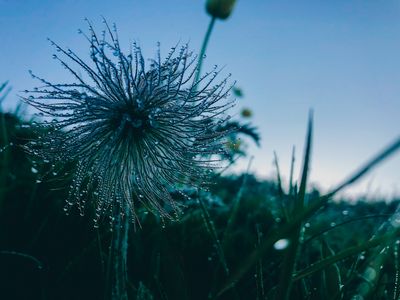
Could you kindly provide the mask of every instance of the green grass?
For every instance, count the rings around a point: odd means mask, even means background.
[[[167,222],[164,226],[158,217],[141,211],[142,229],[129,232],[127,291],[130,299],[349,299],[357,295],[367,299],[397,299],[399,295],[398,284],[399,261],[398,256],[400,219],[398,215],[398,201],[366,203],[361,201],[354,205],[331,201],[332,197],[361,178],[374,167],[399,149],[400,140],[394,141],[326,194],[307,190],[307,179],[311,154],[313,121],[310,115],[299,187],[292,183],[287,189],[282,186],[277,157],[276,162],[278,177],[276,182],[259,181],[248,172],[237,177],[217,176],[210,192],[194,193],[179,222]],[[32,171],[32,163],[19,146],[9,146],[0,155],[2,173],[0,207],[0,298],[9,299],[107,299],[113,254],[109,250],[113,234],[104,226],[93,228],[90,214],[82,217],[76,212],[66,216],[62,209],[68,185],[68,178],[49,177],[41,183],[36,182],[38,174]],[[0,146],[19,145],[34,137],[30,129],[24,127],[17,116],[2,113]],[[286,249],[276,250],[273,245],[282,238],[290,241]],[[177,201],[183,200],[176,194]]]

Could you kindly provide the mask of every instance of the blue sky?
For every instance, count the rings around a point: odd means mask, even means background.
[[[237,112],[242,107],[250,107],[254,113],[253,124],[258,126],[262,137],[262,148],[250,147],[248,152],[255,157],[252,170],[261,176],[272,176],[274,172],[272,163],[274,150],[278,153],[282,172],[288,175],[292,144],[297,146],[297,162],[300,163],[308,111],[313,107],[315,118],[315,139],[312,163],[311,181],[326,189],[339,181],[400,133],[400,1],[342,0],[329,1],[239,0],[230,20],[217,22],[209,47],[204,70],[216,64],[224,68],[244,91],[245,97],[238,100]],[[154,57],[157,42],[161,42],[161,49],[165,53],[178,42],[189,42],[193,50],[199,50],[209,19],[204,10],[204,1],[170,0],[116,0],[112,1],[74,0],[0,0],[0,81],[9,80],[14,88],[5,106],[10,107],[17,101],[17,92],[36,85],[27,72],[31,68],[35,73],[55,82],[69,78],[64,69],[51,59],[52,49],[46,39],[48,37],[75,50],[83,56],[88,54],[88,44],[76,30],[86,28],[85,17],[91,20],[97,28],[102,29],[101,16],[117,24],[121,43],[128,49],[130,41],[138,41],[147,57]],[[400,193],[400,154],[385,163],[362,182],[347,192],[352,193],[365,192],[369,184],[371,194],[379,191],[388,195],[394,192]],[[242,160],[236,168],[245,169],[248,161]]]

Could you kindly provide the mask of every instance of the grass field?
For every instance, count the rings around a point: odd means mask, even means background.
[[[140,209],[138,213],[142,228],[135,230],[131,227],[128,234],[126,290],[128,299],[397,299],[399,295],[398,285],[399,265],[399,201],[366,203],[362,201],[350,204],[345,201],[337,202],[329,201],[335,193],[354,181],[367,170],[399,148],[398,140],[328,195],[320,195],[318,191],[306,191],[307,164],[309,151],[305,153],[302,182],[289,188],[282,187],[279,182],[261,182],[249,173],[236,176],[216,176],[209,192],[188,191],[191,200],[183,199],[179,193],[171,196],[186,204],[179,221],[163,221],[157,216]],[[109,296],[113,276],[125,276],[115,271],[113,263],[118,255],[110,246],[117,232],[109,230],[108,222],[94,229],[90,213],[82,217],[75,209],[67,216],[63,210],[69,178],[50,175],[44,180],[37,180],[44,169],[36,169],[20,145],[34,138],[34,132],[16,116],[2,113],[1,160],[0,239],[1,289],[2,299],[103,299]],[[310,120],[306,149],[311,148],[312,124]]]

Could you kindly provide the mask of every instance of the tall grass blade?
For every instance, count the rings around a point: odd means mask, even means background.
[[[292,149],[291,164],[290,169],[289,186],[289,194],[290,196],[293,195],[294,191],[293,175],[294,171],[295,161],[295,147],[294,145]]]
[[[350,176],[330,192],[327,194],[333,195],[354,183],[366,174],[373,168],[391,155],[395,152],[400,148],[400,135],[392,144],[387,147],[381,152],[376,155],[357,171],[352,175]]]
[[[277,174],[277,183],[279,196],[283,198],[284,194],[280,172],[279,164],[277,155],[275,151],[274,152],[274,162]]]
[[[400,137],[395,140],[395,141],[385,148],[370,160],[356,172],[326,194],[319,197],[310,203],[304,210],[294,217],[291,223],[285,224],[277,231],[271,234],[261,243],[259,247],[252,252],[243,262],[241,266],[235,271],[231,275],[221,289],[218,295],[221,295],[229,289],[249,271],[258,261],[262,257],[271,249],[275,242],[280,239],[284,238],[308,218],[311,216],[328,202],[331,197],[346,187],[356,182],[380,163],[395,153],[400,149]],[[370,241],[366,244],[354,247],[352,250],[347,249],[345,253],[339,253],[342,256],[347,253],[357,253],[361,251],[366,247],[366,249],[370,248],[384,240],[383,236],[377,240]],[[341,257],[337,260],[333,260],[332,263],[341,260]]]
[[[323,285],[321,287],[325,295],[324,294],[325,299],[329,300],[342,299],[342,281],[340,271],[338,264],[334,263],[323,270],[322,275],[322,281]],[[321,246],[321,257],[324,258],[329,257],[335,255],[335,253],[325,240],[323,240]]]
[[[379,289],[381,285],[380,282],[383,274],[382,270],[385,263],[389,257],[389,247],[386,247],[385,243],[381,248],[381,249],[377,248],[375,253],[371,255],[371,258],[367,265],[359,276],[362,280],[359,283],[356,290],[356,294],[352,296],[352,299],[359,297],[360,299],[360,295],[363,299],[373,298],[373,294],[382,292]],[[379,299],[383,299],[380,296]],[[367,285],[364,284],[367,283]]]
[[[399,298],[400,297],[399,290],[399,284],[400,277],[399,279],[400,274],[399,262],[399,249],[400,243],[396,241],[393,247],[394,264],[395,268],[395,279],[393,293],[393,300],[395,300]]]
[[[312,265],[296,273],[294,277],[293,276],[293,281],[297,281],[306,277],[314,273],[324,269],[329,266],[337,262],[367,250],[381,245],[390,243],[396,236],[400,231],[399,227],[397,230],[384,235],[380,237],[375,238],[365,242],[359,245],[353,246],[339,252],[335,255],[329,257],[319,261]]]
[[[227,224],[222,240],[222,244],[223,250],[226,246],[226,244],[230,234],[231,234],[235,223],[236,223],[237,215],[239,210],[241,198],[242,198],[244,189],[245,189],[247,183],[249,171],[250,170],[253,159],[253,157],[251,157],[248,164],[246,172],[243,176],[243,178],[242,183],[238,192],[233,200],[232,205],[232,206]]]
[[[11,88],[9,85],[7,88],[8,82],[8,81],[5,82],[0,85],[0,103],[2,103],[7,96],[11,90]]]
[[[280,172],[279,164],[277,155],[275,151],[274,152],[274,162],[277,174],[277,186],[278,190],[279,202],[281,210],[281,212],[285,218],[285,220],[291,221],[290,220],[290,216],[288,212],[288,209],[285,202],[286,198],[285,199],[285,194],[283,190],[282,182]]]
[[[287,250],[286,250],[282,269],[275,299],[288,299],[290,295],[292,284],[292,275],[295,268],[297,258],[300,245],[301,221],[295,229],[290,234],[288,238],[290,242]],[[310,160],[311,155],[312,139],[313,126],[312,113],[310,113],[306,140],[306,145],[299,191],[295,198],[295,207],[294,212],[300,212],[303,210],[307,183]]]
[[[210,215],[204,203],[203,198],[202,200],[200,195],[199,198],[199,202],[204,222],[208,232],[210,233],[212,239],[217,252],[221,264],[226,275],[229,275],[230,270],[229,270],[225,256],[221,243],[218,237],[217,231],[212,220]]]

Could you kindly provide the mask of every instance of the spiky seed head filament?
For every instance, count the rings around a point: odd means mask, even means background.
[[[224,150],[226,131],[217,130],[229,119],[225,112],[234,104],[226,99],[230,88],[227,84],[227,78],[215,84],[218,72],[216,68],[195,82],[194,77],[197,67],[197,57],[190,52],[187,45],[173,48],[163,60],[158,49],[156,58],[146,62],[138,45],[134,43],[129,54],[122,53],[116,29],[111,29],[105,21],[106,30],[98,36],[89,22],[89,35],[84,34],[90,45],[90,60],[86,62],[70,49],[65,49],[51,41],[56,50],[53,58],[72,74],[75,80],[71,83],[52,83],[31,73],[32,77],[41,81],[42,86],[31,91],[23,99],[42,113],[43,117],[38,125],[39,139],[28,143],[26,147],[30,153],[60,169],[72,162],[76,163],[65,211],[75,206],[84,214],[87,200],[95,207],[95,224],[104,216],[113,217],[113,213],[117,208],[128,207],[132,221],[137,222],[137,207],[141,206],[164,217],[170,217],[170,211],[179,212],[179,206],[170,195],[170,191],[178,187],[199,186],[209,179],[209,171],[219,166],[220,160],[219,156]]]

